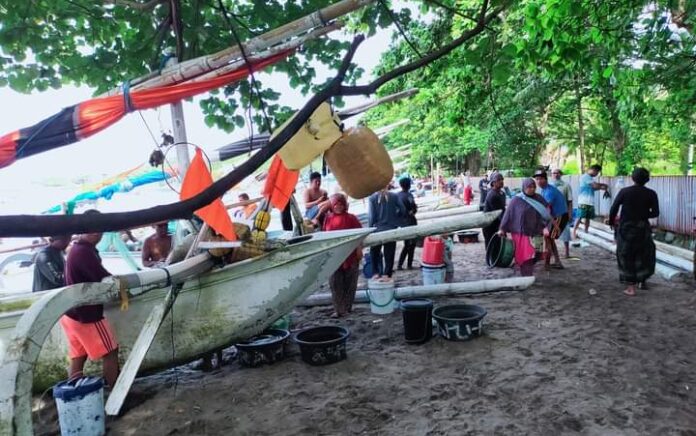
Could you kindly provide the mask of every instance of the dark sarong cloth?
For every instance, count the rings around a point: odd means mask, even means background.
[[[624,221],[622,220],[616,233],[617,245],[617,258],[621,282],[634,284],[642,282],[646,280],[654,274],[656,261],[656,248],[652,238],[650,225],[648,221]]]
[[[344,315],[352,311],[352,307],[357,289],[359,273],[359,264],[355,263],[347,269],[340,268],[333,274],[329,277],[329,284],[331,289],[334,308],[335,312],[340,315]]]

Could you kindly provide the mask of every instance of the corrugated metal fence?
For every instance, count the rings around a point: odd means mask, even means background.
[[[658,228],[681,234],[691,234],[694,224],[693,218],[696,217],[696,176],[653,176],[646,186],[656,191],[659,200],[660,210],[660,215],[657,221]],[[616,195],[621,188],[632,184],[632,180],[627,177],[599,177],[598,182],[609,184],[612,197]],[[603,191],[598,191],[595,195],[595,208],[597,214],[607,216],[613,200],[603,198]],[[574,198],[574,207],[577,207],[577,199],[579,175],[562,177],[572,186]],[[520,189],[522,178],[505,178],[505,184],[511,189]],[[480,178],[472,178],[476,190]]]

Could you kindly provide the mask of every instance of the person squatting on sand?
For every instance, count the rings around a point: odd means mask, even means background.
[[[401,221],[401,217],[406,215],[406,210],[396,194],[389,191],[388,186],[371,195],[369,199],[369,217],[368,222],[370,227],[376,227],[376,232],[391,230],[397,228]],[[373,279],[379,279],[384,276],[387,280],[392,278],[393,272],[394,261],[396,246],[396,241],[371,246],[370,250],[371,262],[373,274]],[[384,246],[384,264],[381,258],[382,250]]]
[[[88,358],[93,361],[103,359],[103,375],[108,387],[113,387],[119,373],[118,350],[118,344],[110,325],[103,315],[103,304],[79,306],[69,310],[61,317],[60,322],[68,341],[68,352],[70,360],[69,375],[70,379],[82,376],[85,363]],[[65,278],[66,286],[81,283],[99,283],[105,278],[112,275],[103,266],[96,247],[103,235],[102,233],[89,233],[80,235],[69,251],[65,266]],[[84,211],[84,215],[99,214],[97,210]]]
[[[519,268],[522,276],[532,276],[534,270],[535,250],[531,237],[542,235],[546,237],[550,235],[547,225],[552,219],[547,209],[548,205],[542,196],[536,193],[536,184],[533,178],[527,178],[522,181],[522,192],[514,197],[510,202],[503,216],[498,234],[504,238],[506,233],[510,233],[515,245],[515,261]]]
[[[543,170],[539,170],[534,173],[534,178],[542,196],[550,206],[550,211],[552,219],[549,225],[549,236],[544,238],[545,248],[545,268],[553,267],[557,269],[563,269],[555,240],[558,239],[567,226],[569,221],[566,197],[554,186],[548,183],[547,173]],[[555,259],[555,264],[550,264],[551,256]]]
[[[623,188],[616,197],[610,209],[609,224],[615,231],[617,246],[616,253],[621,282],[627,284],[624,294],[631,296],[636,296],[636,284],[645,282],[648,278],[654,274],[656,262],[656,248],[652,238],[652,233],[649,219],[659,217],[659,204],[656,192],[644,186],[649,180],[649,171],[643,168],[636,168],[632,174],[633,186]],[[620,218],[616,218],[620,208]]]
[[[330,277],[329,282],[331,290],[334,309],[333,317],[341,317],[351,312],[356,293],[359,274],[359,266],[362,255],[362,246],[359,246]],[[330,197],[331,209],[325,218],[323,230],[326,231],[356,229],[362,227],[361,223],[355,215],[348,213],[348,203],[346,197],[342,194],[335,194]]]
[[[415,226],[417,223],[416,215],[417,211],[417,206],[414,197],[410,192],[411,186],[411,180],[409,177],[405,177],[398,180],[402,190],[397,194],[405,210],[405,214],[402,218],[401,227]],[[408,269],[413,269],[413,264],[414,254],[417,242],[417,238],[414,238],[404,241],[404,245],[401,251],[398,262],[398,269],[402,271],[405,260],[407,264]]]

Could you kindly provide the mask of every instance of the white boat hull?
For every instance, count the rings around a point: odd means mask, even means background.
[[[360,243],[371,230],[360,230],[320,233],[313,235],[311,240],[286,247],[256,258],[218,268],[186,281],[171,312],[165,319],[141,366],[141,372],[153,371],[189,361],[209,352],[229,345],[259,333],[326,281],[345,259]],[[119,303],[113,302],[105,305],[105,315],[113,327],[120,345],[120,356],[122,360],[126,358],[153,306],[164,298],[167,289],[160,288],[133,299],[127,311],[120,311]],[[34,370],[34,391],[42,390],[65,378],[67,365],[67,345],[60,326],[56,324],[44,343]],[[0,359],[11,340],[14,328],[24,311],[0,315]]]

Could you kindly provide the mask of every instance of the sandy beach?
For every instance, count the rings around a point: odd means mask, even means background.
[[[474,298],[436,298],[435,305],[457,302],[477,303],[488,309],[484,336],[467,342],[451,342],[437,336],[423,345],[405,345],[400,311],[384,316],[370,314],[369,305],[357,305],[352,316],[341,320],[330,319],[331,307],[297,308],[293,313],[293,329],[322,324],[340,324],[351,329],[347,360],[325,367],[313,367],[302,362],[297,345],[289,344],[285,361],[258,368],[242,368],[234,358],[234,349],[226,349],[223,367],[207,374],[186,366],[137,380],[120,417],[107,421],[108,433],[118,435],[221,434],[244,435],[334,435],[338,434],[403,435],[562,435],[696,435],[696,377],[692,368],[696,357],[696,295],[693,281],[667,282],[654,275],[649,289],[632,298],[622,295],[614,256],[596,247],[572,249],[582,259],[566,261],[566,270],[546,272],[537,266],[537,282],[528,291],[495,293]],[[512,269],[489,269],[483,264],[483,244],[455,244],[455,281],[513,276]],[[37,434],[58,434],[57,420],[52,402],[34,417]],[[420,284],[419,270],[396,272],[397,285]]]

